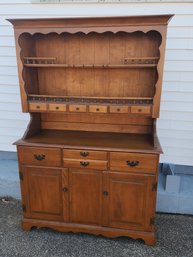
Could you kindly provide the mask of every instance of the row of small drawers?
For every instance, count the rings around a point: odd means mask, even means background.
[[[112,152],[108,153],[104,151],[95,151],[63,149],[63,150],[57,148],[31,147],[27,147],[19,146],[18,149],[19,162],[23,165],[31,165],[59,167],[63,165],[63,167],[72,168],[94,169],[99,170],[105,170],[109,169],[113,171],[122,171],[139,172],[150,173],[154,174],[156,172],[158,163],[158,156],[153,154],[132,153],[118,152]]]
[[[130,106],[118,105],[120,106],[114,105],[109,106],[105,105],[89,105],[89,106],[82,104],[71,104],[67,105],[59,103],[43,103],[29,102],[29,110],[32,112],[42,111],[61,112],[67,112],[65,111],[74,112],[81,112],[102,113],[134,113],[151,114],[151,105],[136,105]]]

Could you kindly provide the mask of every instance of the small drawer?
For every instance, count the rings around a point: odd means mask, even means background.
[[[18,152],[19,162],[24,165],[29,165],[48,166],[54,166],[58,167],[61,166],[61,151],[60,149],[52,148],[34,147],[30,147],[18,146]]]
[[[29,102],[29,110],[33,112],[34,111],[46,111],[47,109],[47,103],[34,103],[30,102],[32,103]]]
[[[69,105],[69,111],[72,112],[86,112],[86,108],[87,110],[86,105]]]
[[[107,106],[101,105],[90,105],[89,108],[89,112],[96,113],[107,113]]]
[[[128,113],[129,111],[129,107],[127,106],[110,106],[109,110],[111,114],[112,113]]]
[[[158,155],[148,154],[127,153],[120,153],[112,152],[114,153],[110,153],[110,168],[111,170],[120,171],[136,172],[145,173],[149,173],[153,174],[156,173],[158,165]]]
[[[107,170],[107,161],[92,160],[78,159],[65,159],[64,157],[63,162],[63,166],[66,167],[72,167],[77,168],[90,169],[103,170]]]
[[[61,111],[64,112],[66,111],[66,105],[64,104],[51,103],[50,102],[48,106],[50,111],[59,112]]]
[[[107,160],[107,152],[99,151],[77,150],[65,150],[64,148],[63,153],[63,158],[78,159],[84,159],[82,158],[86,159],[101,160]]]
[[[131,106],[131,113],[140,114],[151,114],[151,106],[150,105],[148,106],[142,106],[138,105],[140,106]]]

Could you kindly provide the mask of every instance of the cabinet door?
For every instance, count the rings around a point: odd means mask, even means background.
[[[29,217],[32,218],[51,220],[63,220],[63,209],[62,192],[63,194],[62,187],[62,169],[34,167],[21,167],[21,171],[23,174],[23,180],[27,197],[26,202],[26,209]]]
[[[154,227],[150,224],[151,219],[154,215],[155,201],[156,193],[153,186],[156,181],[156,177],[154,176],[117,173],[109,172],[110,173],[105,173],[103,177],[104,181],[103,186],[103,224],[110,227],[127,229],[151,231]]]
[[[101,207],[102,201],[102,174],[100,171],[75,169],[69,169],[69,174],[70,196],[70,221],[76,223],[90,224],[97,225],[101,224],[101,213],[102,205]]]

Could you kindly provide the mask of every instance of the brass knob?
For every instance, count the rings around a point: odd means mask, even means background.
[[[103,191],[103,195],[106,196],[108,196],[109,192],[108,194],[108,191]]]
[[[96,111],[99,111],[101,109],[97,108],[96,107]]]
[[[57,105],[56,109],[58,110],[59,108]]]
[[[76,107],[76,110],[79,110],[79,107]]]
[[[38,105],[35,107],[38,109],[41,107]]]
[[[68,190],[67,186],[66,188],[65,186],[63,189],[64,192],[67,192]]]

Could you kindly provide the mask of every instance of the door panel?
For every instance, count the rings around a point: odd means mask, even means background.
[[[28,198],[28,207],[30,210],[30,217],[33,218],[52,220],[63,220],[63,215],[62,192],[62,188],[61,169],[32,167],[24,167],[22,168],[24,175],[24,180],[27,185],[26,186]]]
[[[152,191],[152,185],[156,177],[152,176],[139,175],[116,173],[109,173],[104,177],[107,179],[106,186],[108,193],[108,210],[103,214],[109,217],[105,219],[108,220],[108,225],[111,227],[127,229],[144,230],[151,230],[150,223],[149,224],[151,216],[152,218],[155,199],[155,192]]]
[[[101,204],[102,196],[101,198],[102,192],[102,174],[100,171],[96,171],[90,170],[88,171],[76,169],[69,169],[69,173],[70,195],[70,221],[75,223],[94,224],[96,225],[101,224]]]

